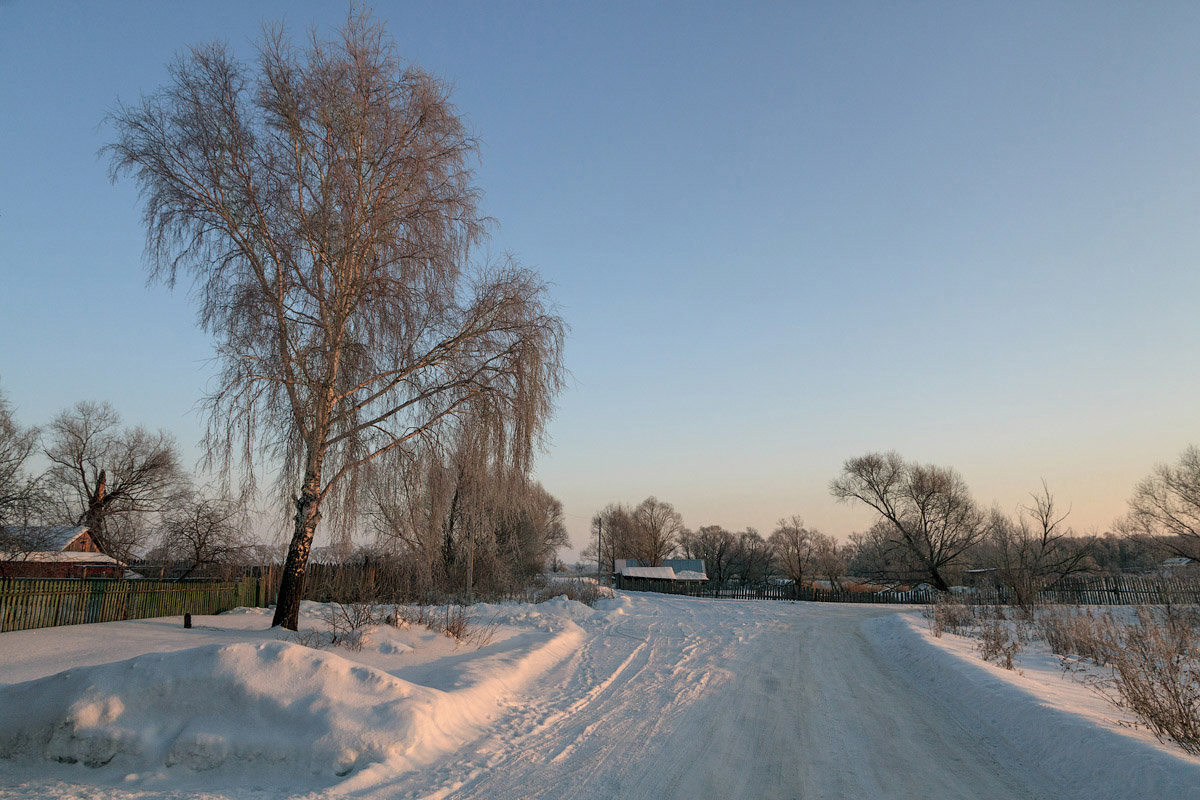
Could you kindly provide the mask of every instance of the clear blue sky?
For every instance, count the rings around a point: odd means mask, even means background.
[[[876,449],[958,468],[981,501],[1012,510],[1045,478],[1080,530],[1104,530],[1121,513],[1134,482],[1197,440],[1200,325],[1200,5],[1193,3],[703,3],[388,2],[378,7],[403,55],[455,83],[454,101],[484,142],[478,180],[499,227],[492,249],[512,251],[547,278],[572,330],[567,352],[572,378],[536,475],[565,505],[573,539],[582,548],[590,516],[609,501],[636,502],[651,494],[675,503],[689,525],[755,526],[767,534],[779,516],[795,514],[839,537],[870,524],[866,512],[833,503],[827,487],[845,459]],[[170,429],[194,452],[211,347],[195,326],[186,291],[145,286],[141,213],[133,183],[111,184],[97,151],[113,134],[100,124],[106,109],[165,83],[165,64],[186,44],[220,38],[250,58],[261,20],[286,18],[295,36],[341,23],[347,7],[335,2],[66,2],[0,0],[0,384],[25,424],[39,424],[79,399],[109,400],[130,421]]]

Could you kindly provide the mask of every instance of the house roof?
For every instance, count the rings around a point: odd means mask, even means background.
[[[660,567],[652,567],[641,565],[637,559],[614,559],[615,571],[626,577],[638,577],[671,580],[707,580],[705,565],[703,559],[665,559]],[[640,570],[670,570],[671,574],[640,575],[627,572],[631,569]]]
[[[626,578],[634,578],[664,580],[690,580],[694,581],[707,580],[706,573],[689,570],[676,571],[672,566],[651,567],[631,566],[626,566],[621,569],[621,575]]]
[[[703,572],[701,572],[686,570],[675,571],[675,578],[678,580],[693,580],[697,581],[702,580],[707,580],[707,575]]]
[[[87,532],[87,525],[5,525],[0,530],[4,539],[13,539],[41,552],[64,549],[74,541]]]
[[[676,580],[676,575],[672,567],[652,567],[626,566],[621,571],[622,576],[628,578],[658,579],[663,580]]]
[[[123,563],[116,559],[103,553],[66,551],[38,551],[25,553],[10,553],[0,552],[0,562],[51,563],[65,563],[119,565]]]

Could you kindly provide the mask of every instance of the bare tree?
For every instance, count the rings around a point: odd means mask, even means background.
[[[459,438],[459,446],[443,460],[425,458],[420,475],[414,470],[394,471],[390,482],[375,481],[369,488],[374,506],[370,518],[383,554],[394,554],[405,559],[401,589],[420,596],[433,592],[475,594],[505,592],[519,587],[543,570],[558,548],[568,544],[560,502],[520,470],[488,460],[473,438],[465,434]]]
[[[816,574],[824,576],[833,589],[841,589],[841,578],[846,575],[850,558],[853,553],[853,547],[846,545],[839,545],[832,536],[825,534],[817,534],[816,561]]]
[[[685,558],[703,560],[710,586],[724,586],[732,575],[732,565],[737,549],[737,536],[719,525],[701,526],[696,532],[684,531],[680,534],[679,545]]]
[[[22,428],[13,419],[11,407],[6,397],[0,392],[0,526],[25,526],[36,516],[41,505],[42,496],[40,482],[27,471],[27,462],[37,444],[39,432],[36,428]]]
[[[446,84],[398,58],[383,29],[364,12],[353,12],[334,43],[320,42],[315,34],[304,51],[290,45],[279,27],[264,34],[255,74],[217,44],[193,48],[171,67],[172,82],[134,107],[120,105],[110,116],[120,136],[110,147],[114,175],[131,172],[142,186],[152,275],[172,284],[181,270],[195,277],[201,325],[218,339],[219,389],[209,399],[208,453],[225,470],[239,460],[251,478],[258,456],[283,465],[281,481],[294,507],[293,528],[274,623],[295,629],[305,570],[315,531],[325,512],[341,512],[348,521],[357,510],[363,467],[386,453],[436,445],[464,418],[480,427],[494,453],[525,469],[562,383],[562,321],[550,308],[539,276],[511,262],[470,270],[470,254],[485,236],[470,168],[477,146],[450,103]]]
[[[754,528],[747,528],[737,535],[736,549],[732,555],[730,569],[743,586],[763,586],[774,570],[774,549]]]
[[[925,569],[896,535],[894,526],[886,520],[879,519],[866,531],[849,534],[852,552],[848,569],[855,576],[882,583],[909,582],[926,580]]]
[[[632,539],[629,543],[630,549],[629,555],[637,559],[644,566],[660,566],[664,560],[674,552],[679,534],[683,529],[682,517],[671,504],[650,496],[643,501],[631,512]]]
[[[45,454],[51,464],[44,478],[63,516],[74,519],[89,528],[104,552],[121,560],[132,558],[150,535],[146,516],[165,510],[182,484],[184,477],[174,440],[162,430],[152,433],[141,427],[121,428],[119,414],[107,403],[81,402],[57,415],[47,428]]]
[[[614,572],[616,558],[633,558],[635,532],[631,509],[623,504],[609,504],[597,514],[593,521],[594,530],[600,550],[598,559],[605,569]],[[591,543],[584,555],[591,555]]]
[[[845,559],[834,538],[819,531],[806,528],[801,517],[794,515],[789,518],[780,520],[776,529],[767,540],[775,552],[776,562],[799,588],[806,578],[811,581],[818,574],[824,575],[835,586],[845,569]]]
[[[1089,561],[1090,549],[1085,541],[1081,543],[1064,523],[1070,511],[1060,512],[1044,480],[1041,492],[1032,494],[1032,505],[1020,507],[1017,519],[1013,520],[998,512],[993,512],[986,541],[988,548],[988,560],[996,569],[1000,584],[1013,591],[1013,601],[1024,608],[1031,607],[1042,589],[1069,575],[1081,571]]]
[[[986,519],[971,497],[964,481],[952,469],[906,462],[894,451],[884,454],[875,453],[846,461],[841,476],[830,483],[832,495],[842,501],[856,500],[875,510],[886,524],[889,536],[909,553],[933,586],[940,591],[948,591],[949,585],[942,573],[982,539],[987,531]]]
[[[802,517],[794,515],[787,519],[780,519],[777,528],[768,538],[768,542],[773,548],[777,562],[797,587],[801,586],[805,578],[810,578],[816,566],[820,533],[805,528]]]
[[[1190,444],[1181,454],[1175,464],[1158,464],[1150,475],[1138,483],[1129,502],[1130,514],[1119,526],[1126,535],[1152,540],[1179,556],[1200,560],[1200,448]]]
[[[250,539],[245,533],[248,523],[245,505],[242,501],[219,494],[209,495],[193,490],[177,500],[165,514],[162,522],[160,552],[163,560],[185,564],[178,580],[197,573],[208,573],[245,563],[249,552]]]

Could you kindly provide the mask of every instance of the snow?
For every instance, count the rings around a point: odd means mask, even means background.
[[[118,565],[122,563],[116,559],[103,553],[80,551],[34,551],[26,553],[0,552],[0,562],[72,563]]]
[[[621,573],[623,577],[630,578],[672,580],[676,579],[676,575],[673,567],[653,567],[627,566],[622,569]]]
[[[544,603],[479,605],[469,609],[483,646],[456,641],[420,626],[377,626],[359,649],[304,647],[323,627],[321,605],[303,604],[300,637],[269,628],[269,611],[249,609],[195,619],[190,631],[176,618],[3,633],[0,641],[0,798],[312,798],[539,798],[916,797],[1043,798],[1200,797],[1200,761],[1152,738],[1062,671],[1055,657],[1027,648],[1013,672],[979,660],[970,639],[932,636],[919,612],[906,607],[713,600],[624,593],[588,607],[561,597]]]

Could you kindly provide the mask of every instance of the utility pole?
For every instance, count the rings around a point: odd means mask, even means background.
[[[598,563],[597,582],[599,584],[603,573],[602,564],[602,516],[598,515],[594,518],[597,528],[597,559]]]

